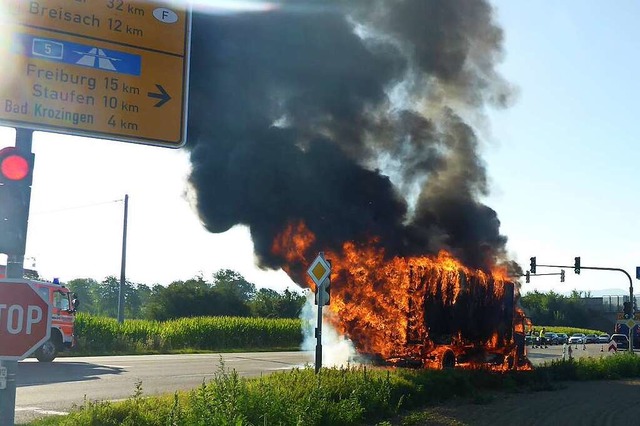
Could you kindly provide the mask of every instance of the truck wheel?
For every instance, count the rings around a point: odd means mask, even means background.
[[[56,358],[57,354],[57,347],[55,343],[51,338],[40,347],[38,348],[35,354],[39,362],[51,362]]]
[[[455,354],[451,351],[447,351],[443,354],[442,363],[442,368],[444,369],[448,369],[455,368],[455,362],[456,362],[455,358]]]

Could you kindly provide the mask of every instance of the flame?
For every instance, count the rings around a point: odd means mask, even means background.
[[[517,358],[513,325],[525,316],[513,303],[517,296],[516,289],[508,279],[506,268],[496,267],[489,273],[468,268],[446,251],[440,251],[436,256],[400,257],[388,257],[375,237],[364,243],[345,241],[339,252],[325,251],[325,258],[332,260],[331,287],[331,303],[328,307],[328,320],[341,334],[352,340],[358,352],[382,361],[398,364],[420,365],[431,368],[441,368],[449,356],[455,356],[457,365],[469,368],[490,365],[499,370],[505,369],[508,361]],[[304,273],[317,254],[313,251],[316,238],[302,222],[291,225],[276,238],[271,251],[285,260],[285,271],[296,280],[314,290],[312,280]]]

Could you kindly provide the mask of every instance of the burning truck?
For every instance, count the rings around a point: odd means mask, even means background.
[[[504,54],[502,32],[490,3],[484,0],[359,0],[314,2],[302,0],[269,2],[270,8],[216,14],[196,10],[193,21],[191,52],[188,141],[191,170],[188,181],[202,225],[212,233],[223,233],[237,225],[249,229],[258,266],[270,270],[284,269],[295,283],[308,287],[305,270],[320,250],[333,261],[331,303],[326,312],[333,327],[353,342],[358,352],[388,363],[429,367],[484,366],[500,369],[525,367],[523,315],[518,308],[518,289],[509,278],[523,272],[509,257],[497,212],[484,203],[490,192],[490,181],[481,152],[483,136],[488,135],[488,108],[506,108],[514,97],[512,87],[496,67]]]
[[[526,356],[524,312],[518,307],[518,293],[516,285],[509,280],[504,269],[497,268],[490,274],[464,266],[446,251],[442,251],[436,256],[397,257],[387,258],[383,249],[377,248],[374,242],[359,245],[348,241],[340,252],[326,253],[327,258],[332,259],[331,303],[328,307],[328,320],[337,331],[352,341],[358,353],[377,363],[438,369],[445,368],[485,368],[496,370],[528,369],[532,366]],[[302,265],[302,260],[315,239],[311,232],[300,225],[287,230],[274,244],[273,251],[284,255],[290,265]],[[285,268],[290,275],[302,277],[298,267]]]

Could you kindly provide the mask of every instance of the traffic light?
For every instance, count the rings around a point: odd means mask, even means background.
[[[16,255],[23,255],[25,251],[27,227],[34,160],[34,153],[25,153],[13,147],[8,147],[0,150],[0,253]]]
[[[323,288],[324,293],[323,295],[323,299],[324,305],[329,305],[330,303],[330,290],[331,284],[330,279],[326,279]]]
[[[319,305],[318,304],[319,297],[321,297],[323,306],[325,305],[329,305],[330,303],[330,279],[327,278],[323,283],[323,285],[319,287],[316,291],[315,298],[315,305]]]
[[[624,319],[629,319],[633,318],[633,304],[630,302],[623,302],[623,307]]]
[[[574,270],[574,271],[576,274],[580,274],[580,262],[581,258],[579,257],[575,257]]]
[[[536,274],[536,257],[531,257],[530,260],[530,271],[532,274]]]
[[[560,282],[565,282],[565,270],[563,269],[561,269],[560,276]]]
[[[526,283],[530,283],[530,273],[528,270],[525,274],[525,281]]]

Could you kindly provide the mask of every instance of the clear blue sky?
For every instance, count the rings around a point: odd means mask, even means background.
[[[635,275],[635,266],[640,266],[637,174],[640,152],[635,116],[640,95],[639,64],[640,28],[635,20],[640,14],[640,3],[632,1],[604,2],[599,1],[521,2],[504,0],[491,2],[496,6],[496,20],[504,28],[505,54],[500,70],[519,92],[511,108],[491,112],[484,135],[484,156],[493,191],[486,202],[498,212],[511,255],[527,270],[530,256],[537,256],[539,263],[572,264],[574,256],[582,256],[582,265],[620,267]],[[149,284],[169,282],[202,273],[206,277],[220,268],[236,269],[256,284],[281,289],[293,285],[282,272],[265,273],[254,268],[251,244],[246,231],[239,228],[218,236],[204,232],[185,192],[189,163],[185,152],[138,145],[40,133],[34,139],[36,160],[27,256],[35,257],[36,267],[45,278],[62,278],[119,276],[122,229],[122,202],[112,202],[130,194],[127,276],[131,281]],[[589,291],[615,288],[628,291],[628,280],[621,274],[584,271],[579,277],[568,269],[566,283],[560,284],[558,277],[538,277],[522,289],[565,292],[575,289]],[[2,145],[12,145],[12,131],[0,128]]]
[[[495,2],[498,20],[505,30],[505,60],[501,69],[504,75],[519,88],[519,98],[509,110],[491,113],[492,136],[485,156],[494,187],[489,203],[499,212],[503,231],[509,238],[509,247],[517,260],[527,268],[529,257],[535,255],[540,263],[573,264],[574,256],[581,256],[583,265],[625,268],[634,278],[636,265],[640,266],[640,251],[638,247],[639,209],[637,169],[640,163],[639,130],[636,124],[637,101],[640,96],[639,70],[640,28],[637,24],[640,4],[632,1],[609,2],[589,1],[542,2],[514,2],[505,0]],[[611,288],[628,289],[628,280],[623,274],[583,271],[579,277],[567,270],[567,281],[561,285],[556,277],[539,277],[523,287],[525,291],[536,288],[542,291],[593,290]]]

